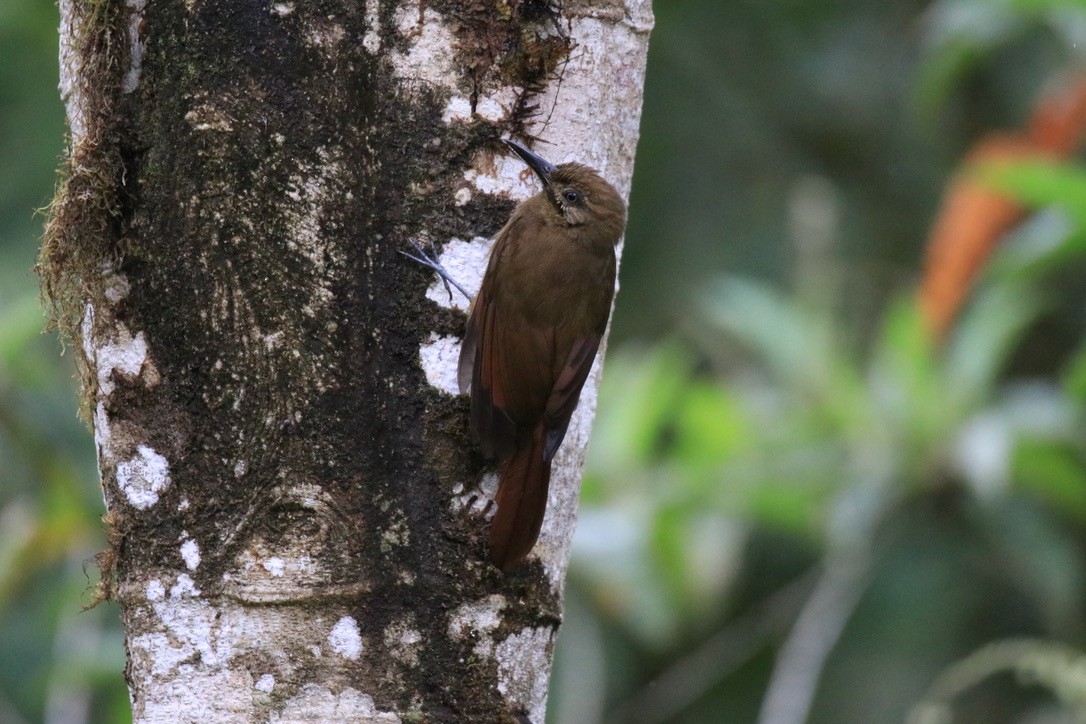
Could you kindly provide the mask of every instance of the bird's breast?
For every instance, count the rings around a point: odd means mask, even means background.
[[[525,267],[525,273],[516,275],[525,281],[523,287],[511,290],[516,298],[515,304],[526,321],[534,325],[558,325],[573,324],[590,328],[597,326],[607,315],[614,286],[614,266],[613,255],[610,261],[578,248],[570,240],[561,240],[562,248],[543,249],[538,255],[526,256],[521,260]]]

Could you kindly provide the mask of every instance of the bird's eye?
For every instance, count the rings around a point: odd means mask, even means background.
[[[571,189],[567,189],[563,194],[564,199],[567,203],[572,204],[578,204],[581,200],[581,195],[578,191]]]

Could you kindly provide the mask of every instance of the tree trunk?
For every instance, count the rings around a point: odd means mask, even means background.
[[[464,316],[427,271],[396,254],[412,240],[436,243],[447,265],[469,288],[478,284],[489,242],[519,199],[535,191],[532,176],[497,143],[501,135],[533,140],[552,162],[580,159],[627,192],[632,171],[651,11],[649,0],[270,0],[62,0],[61,82],[72,133],[67,172],[54,205],[40,264],[45,292],[83,357],[85,408],[92,418],[111,537],[102,561],[108,588],[119,599],[126,631],[127,673],[136,721],[542,721],[583,455],[594,405],[593,377],[554,467],[550,505],[536,553],[522,569],[504,576],[486,560],[485,491],[494,471],[472,450],[465,403],[452,386]]]

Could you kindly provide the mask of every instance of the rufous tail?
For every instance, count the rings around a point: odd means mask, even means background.
[[[546,436],[542,424],[536,427],[528,443],[519,447],[503,467],[495,500],[497,508],[492,520],[489,544],[491,559],[504,573],[517,567],[530,552],[539,534],[546,507],[550,473],[550,462],[544,460]]]

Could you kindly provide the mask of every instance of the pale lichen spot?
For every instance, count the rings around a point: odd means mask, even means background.
[[[397,79],[423,83],[455,90],[460,79],[454,53],[458,45],[457,40],[447,25],[433,9],[420,5],[419,0],[402,3],[395,13],[394,20],[400,33],[409,42],[406,52],[396,50],[389,54],[394,74]]]
[[[268,720],[272,724],[284,724],[288,722],[337,721],[365,722],[369,724],[396,724],[402,721],[396,713],[380,711],[371,696],[349,687],[335,694],[326,688],[315,684],[306,684],[297,694],[285,703],[281,712],[272,712]]]
[[[143,57],[146,45],[146,41],[141,35],[140,31],[143,24],[143,13],[147,0],[127,0],[126,5],[131,11],[128,21],[129,49],[129,65],[122,80],[122,92],[127,94],[132,92],[138,87],[141,74]]]
[[[156,579],[152,579],[146,586],[145,593],[148,601],[151,602],[161,601],[165,596],[166,590],[162,582]]]
[[[358,660],[361,655],[363,646],[359,628],[354,618],[349,616],[344,616],[333,627],[328,637],[328,642],[333,651],[350,660]]]
[[[381,44],[381,40],[377,30],[379,24],[380,0],[367,0],[366,5],[366,20],[367,30],[364,35],[362,43],[366,51],[375,54],[380,50]]]
[[[274,351],[283,342],[284,336],[284,331],[278,331],[270,334],[262,335],[262,339],[266,349],[270,352]]]
[[[493,122],[503,121],[511,115],[512,110],[523,93],[523,88],[516,86],[506,86],[498,89],[493,94],[480,96],[476,104],[475,112],[484,119]]]
[[[396,511],[390,516],[391,519],[382,532],[381,539],[381,548],[382,552],[387,554],[395,547],[401,547],[409,545],[410,541],[410,532],[406,522],[406,518],[401,509]]]
[[[461,187],[454,193],[454,203],[458,206],[464,206],[471,200],[472,196],[471,190],[466,187]]]
[[[283,558],[277,557],[270,557],[261,563],[263,568],[274,577],[283,577],[285,570],[285,562]]]
[[[454,121],[470,119],[472,114],[471,103],[469,99],[462,96],[457,96],[453,95],[450,99],[442,115],[442,120],[445,124],[449,124]]]
[[[186,574],[180,574],[175,584],[170,590],[170,598],[175,599],[198,597],[202,592],[197,588],[193,579]]]
[[[465,490],[461,487],[460,491],[454,491],[454,496],[451,503],[451,508],[456,512],[468,512],[475,515],[482,515],[488,518],[492,517],[494,509],[491,504],[496,496],[499,479],[498,474],[493,472],[484,474],[476,488]]]
[[[472,635],[476,636],[477,642],[474,648],[474,653],[482,658],[489,658],[493,649],[493,642],[490,635],[501,623],[500,613],[507,605],[505,598],[497,593],[474,602],[461,605],[450,617],[448,633],[451,638],[462,641]]]
[[[497,645],[495,652],[498,668],[498,689],[511,707],[528,712],[529,719],[534,722],[544,722],[551,658],[551,651],[554,629],[550,627],[527,627],[517,634],[513,634]]]
[[[113,304],[116,304],[125,299],[128,295],[130,291],[130,285],[126,278],[120,274],[112,274],[107,277],[103,294],[107,300]]]
[[[271,693],[275,685],[275,678],[269,674],[264,674],[255,682],[254,687],[257,690],[263,693],[267,694]]]
[[[290,15],[293,11],[294,7],[292,3],[274,3],[272,6],[272,12],[276,15],[283,17]]]
[[[502,155],[489,160],[486,166],[493,167],[483,171],[469,167],[462,176],[480,192],[512,199],[525,199],[540,191],[539,183],[533,172],[518,158]]]
[[[346,31],[343,26],[337,23],[327,22],[308,29],[306,33],[306,39],[309,45],[324,48],[325,50],[337,48],[346,36]]]
[[[146,445],[138,445],[136,454],[133,458],[118,465],[116,473],[118,487],[125,495],[132,506],[142,511],[154,505],[159,501],[159,493],[170,484],[168,460]]]
[[[420,356],[423,370],[430,385],[452,395],[459,395],[459,387],[457,377],[457,362],[460,352],[460,341],[457,337],[439,336],[432,331],[427,341],[420,348]]]
[[[94,360],[97,370],[97,379],[100,394],[109,395],[114,390],[115,384],[112,377],[116,373],[131,379],[137,379],[147,359],[148,347],[143,332],[139,332],[133,337],[125,325],[116,323],[117,334],[112,340],[94,345],[87,356]],[[93,320],[93,309],[89,307],[85,319]],[[83,339],[87,339],[86,328]]]
[[[187,568],[191,571],[195,570],[199,566],[201,558],[199,547],[195,540],[190,539],[183,542],[180,548],[180,554]]]

